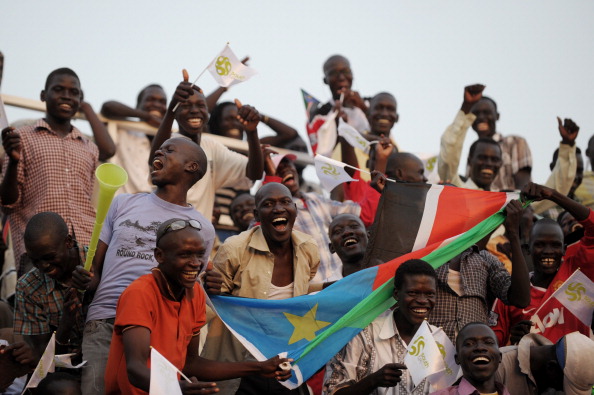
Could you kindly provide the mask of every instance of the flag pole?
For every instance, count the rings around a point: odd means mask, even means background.
[[[205,67],[205,68],[196,78],[192,84],[192,86],[194,86],[198,80],[210,66],[212,62],[211,63]],[[174,107],[172,111],[175,113],[177,109],[181,103],[182,102],[178,102]],[[184,70],[185,72],[185,69]]]

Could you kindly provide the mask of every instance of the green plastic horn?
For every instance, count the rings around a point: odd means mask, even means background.
[[[97,167],[95,172],[95,176],[99,184],[99,195],[94,226],[84,266],[85,270],[89,271],[91,267],[96,250],[101,230],[106,216],[116,191],[127,182],[128,176],[125,170],[120,166],[110,163],[104,163]]]

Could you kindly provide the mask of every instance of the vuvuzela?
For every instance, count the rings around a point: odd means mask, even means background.
[[[96,217],[84,267],[89,272],[96,250],[101,230],[106,216],[116,191],[127,182],[128,176],[125,170],[120,166],[110,163],[105,163],[96,168],[95,176],[99,184],[99,195],[97,204]]]

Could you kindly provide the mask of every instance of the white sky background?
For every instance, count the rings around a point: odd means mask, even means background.
[[[578,144],[584,151],[588,139],[594,132],[594,23],[594,1],[514,1],[355,1],[347,0],[253,1],[76,1],[49,1],[3,1],[0,12],[0,49],[5,57],[2,93],[37,99],[48,73],[55,68],[67,66],[79,73],[86,98],[98,112],[103,102],[115,99],[134,106],[139,89],[150,83],[161,83],[170,97],[181,78],[181,68],[188,68],[192,81],[228,41],[239,58],[250,55],[250,64],[259,74],[247,82],[233,87],[222,99],[231,100],[235,97],[293,126],[305,137],[305,117],[300,87],[324,102],[331,97],[328,88],[322,81],[322,64],[328,56],[338,53],[350,59],[354,75],[354,88],[367,97],[384,90],[392,93],[397,97],[400,119],[392,132],[402,150],[416,152],[438,152],[440,134],[453,119],[461,104],[464,85],[481,82],[487,86],[485,93],[497,101],[501,118],[497,128],[504,134],[519,134],[528,140],[534,156],[533,180],[544,183],[549,173],[548,163],[560,140],[555,116],[570,117],[581,127]],[[216,88],[214,80],[207,73],[197,82],[207,93]],[[32,116],[25,111],[7,107],[9,120]],[[467,137],[463,158],[476,135],[471,129]],[[261,134],[268,129],[262,125]]]

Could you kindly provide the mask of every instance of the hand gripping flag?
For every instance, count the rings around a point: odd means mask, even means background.
[[[538,333],[555,342],[568,333],[578,330],[584,334],[589,335],[594,309],[594,284],[582,271],[578,269],[553,293],[545,300],[533,315],[530,320],[535,323],[531,328],[531,332]]]
[[[317,175],[324,188],[328,191],[332,191],[336,186],[345,182],[360,181],[351,177],[344,168],[346,164],[321,155],[315,155],[314,161]]]
[[[486,236],[503,222],[504,216],[500,211],[507,199],[507,195],[503,193],[476,191],[477,195],[468,196],[463,188],[447,187],[447,196],[451,191],[460,191],[460,197],[448,196],[456,205],[438,208],[426,206],[427,211],[444,211],[452,214],[465,205],[479,206],[483,209],[472,209],[477,218],[454,217],[448,223],[452,228],[448,233],[446,225],[434,221],[436,227],[441,227],[440,239],[429,238],[423,247],[378,266],[371,267],[350,275],[317,293],[283,300],[266,300],[220,296],[211,297],[213,308],[231,331],[258,360],[265,360],[285,351],[294,360],[292,364],[293,376],[283,384],[289,388],[296,388],[311,376],[375,318],[394,304],[393,293],[393,278],[396,268],[407,259],[424,259],[435,268],[440,266]],[[384,232],[394,234],[397,228],[389,225]],[[410,185],[400,185],[402,193],[409,193]],[[442,221],[448,221],[448,217],[440,217]],[[469,221],[474,224],[472,228],[468,225]]]
[[[445,370],[444,360],[437,343],[433,336],[430,327],[425,319],[411,340],[407,348],[407,353],[404,359],[404,363],[410,373],[412,379],[415,386],[417,386],[427,377],[431,375]]]
[[[235,84],[246,81],[257,73],[255,70],[243,64],[235,55],[227,44],[218,56],[213,59],[207,67],[208,70],[218,84],[223,87],[228,87]]]

